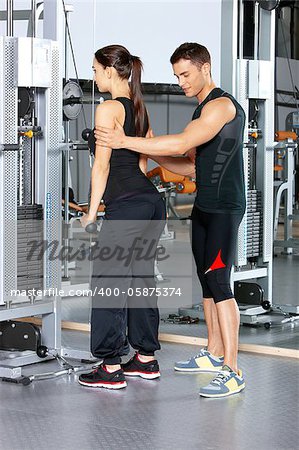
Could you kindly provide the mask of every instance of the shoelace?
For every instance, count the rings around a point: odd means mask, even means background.
[[[228,373],[219,373],[212,382],[214,384],[221,385],[219,384],[225,383],[230,376],[230,375],[229,371]]]
[[[204,347],[203,350],[202,348],[198,354],[194,356],[194,360],[195,359],[204,355],[207,351],[206,347],[205,349]]]

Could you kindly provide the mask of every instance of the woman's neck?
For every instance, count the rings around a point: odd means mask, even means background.
[[[114,99],[118,97],[125,97],[130,98],[130,88],[127,80],[116,80],[111,87],[111,91],[112,99]]]

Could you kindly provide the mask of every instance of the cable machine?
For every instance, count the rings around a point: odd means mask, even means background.
[[[92,360],[90,353],[64,348],[61,343],[61,258],[59,254],[61,243],[61,204],[62,138],[62,61],[59,42],[63,27],[62,3],[49,0],[44,1],[44,39],[36,38],[36,1],[32,0],[31,37],[13,37],[13,0],[7,0],[7,37],[0,37],[0,107],[1,111],[0,130],[0,278],[0,377],[4,380],[28,384],[34,379],[42,379],[86,369],[86,367],[75,366],[65,360],[65,355],[70,358]],[[59,372],[23,377],[22,366],[54,358],[63,366]],[[41,316],[41,330],[32,324],[19,322],[23,317]]]

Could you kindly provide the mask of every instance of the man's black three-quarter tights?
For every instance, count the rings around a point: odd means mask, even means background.
[[[243,218],[243,214],[218,213],[203,212],[194,206],[191,217],[192,219],[192,226],[191,235],[192,249],[197,269],[197,273],[203,290],[203,298],[212,298],[216,303],[235,297],[231,289],[230,280],[231,269],[234,262],[238,232],[239,226]]]

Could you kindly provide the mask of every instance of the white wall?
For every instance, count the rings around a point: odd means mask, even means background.
[[[213,60],[213,72],[215,80],[219,83],[220,64],[221,10],[221,0],[173,1],[147,1],[141,0],[128,2],[126,1],[72,0],[75,10],[71,15],[71,28],[78,62],[80,78],[91,78],[91,63],[94,50],[109,44],[119,43],[127,47],[131,53],[140,56],[144,63],[143,82],[154,82],[175,83],[169,59],[176,47],[185,41],[198,42],[207,46],[211,52]]]
[[[221,12],[221,0],[199,0],[187,1],[153,0],[149,1],[139,0],[132,1],[88,0],[64,0],[74,6],[74,12],[70,13],[70,26],[78,70],[79,78],[89,79],[93,76],[91,68],[94,51],[106,45],[118,43],[127,47],[131,53],[140,56],[144,64],[143,82],[176,83],[169,61],[171,55],[177,46],[184,42],[198,42],[208,47],[211,53],[213,62],[212,71],[217,85],[220,81]],[[26,23],[15,23],[15,36],[25,35],[27,30]],[[15,0],[15,9],[30,9],[30,0]],[[0,25],[0,34],[5,34],[5,24],[3,21]],[[6,9],[6,0],[0,0],[0,9]],[[70,63],[70,76],[74,77],[75,73]]]

